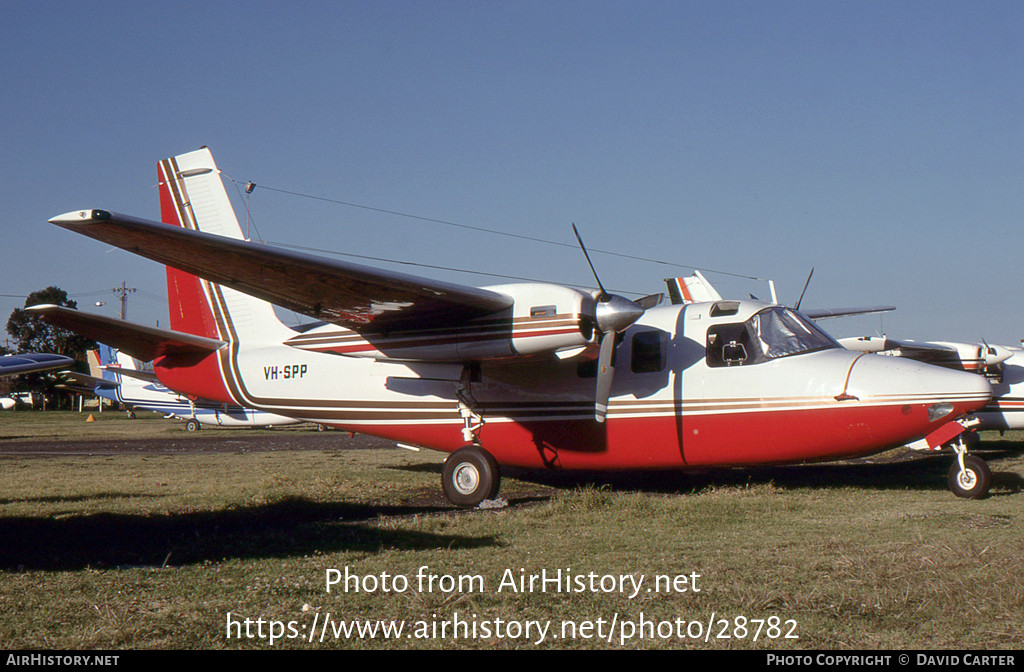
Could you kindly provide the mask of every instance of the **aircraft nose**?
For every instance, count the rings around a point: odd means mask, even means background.
[[[901,405],[904,416],[915,415],[923,411],[930,425],[944,418],[951,418],[983,408],[993,395],[991,385],[984,376],[945,368],[900,358],[877,355],[863,355],[855,361],[849,375],[848,392],[864,402],[884,404]]]

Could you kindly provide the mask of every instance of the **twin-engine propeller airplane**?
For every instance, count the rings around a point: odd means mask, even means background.
[[[958,418],[984,406],[992,394],[985,378],[914,362],[848,351],[799,313],[761,301],[717,301],[654,307],[600,290],[590,293],[554,284],[528,283],[472,288],[245,242],[210,151],[204,148],[159,163],[162,224],[101,210],[73,211],[50,222],[166,264],[172,330],[155,329],[47,306],[35,308],[52,320],[144,360],[154,359],[154,372],[169,389],[451,453],[443,468],[442,486],[450,502],[471,507],[499,492],[499,464],[558,469],[638,469],[708,467],[826,460],[870,454],[926,436],[954,437],[965,430]],[[272,303],[324,321],[300,334],[275,316]]]

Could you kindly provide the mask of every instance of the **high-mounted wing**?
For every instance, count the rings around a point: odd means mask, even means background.
[[[29,353],[18,355],[0,356],[0,376],[5,376],[71,367],[76,361],[72,358],[55,354],[35,353]]]
[[[100,210],[82,210],[51,218],[52,223],[300,313],[345,326],[358,331],[382,332],[458,325],[470,319],[492,314],[511,307],[514,299],[504,294],[295,252]]]
[[[25,310],[39,314],[47,321],[118,349],[140,360],[148,361],[167,354],[202,355],[218,350],[226,344],[222,341],[165,329],[130,323],[120,319],[80,312],[76,310],[48,304],[29,307]]]

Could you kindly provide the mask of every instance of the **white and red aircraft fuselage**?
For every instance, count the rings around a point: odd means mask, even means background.
[[[162,224],[99,210],[76,211],[53,219],[53,223],[167,264],[172,330],[155,329],[53,307],[38,308],[49,318],[143,359],[152,359],[161,382],[176,391],[452,453],[446,462],[442,484],[451,502],[471,506],[498,492],[498,464],[569,469],[684,468],[828,460],[869,454],[931,435],[954,435],[950,422],[987,404],[992,390],[983,377],[920,363],[846,350],[799,313],[761,301],[717,301],[649,308],[602,291],[591,293],[543,283],[466,287],[245,242],[210,152],[204,149],[160,162]],[[325,321],[299,333],[277,319],[271,302]]]

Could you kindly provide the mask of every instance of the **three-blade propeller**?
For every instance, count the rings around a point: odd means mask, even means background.
[[[591,269],[599,288],[595,310],[594,320],[599,336],[600,348],[598,362],[595,407],[595,419],[599,422],[605,421],[615,368],[613,363],[616,335],[624,331],[641,317],[645,311],[644,306],[622,296],[611,294],[604,288],[577,229],[573,223],[573,231]]]

